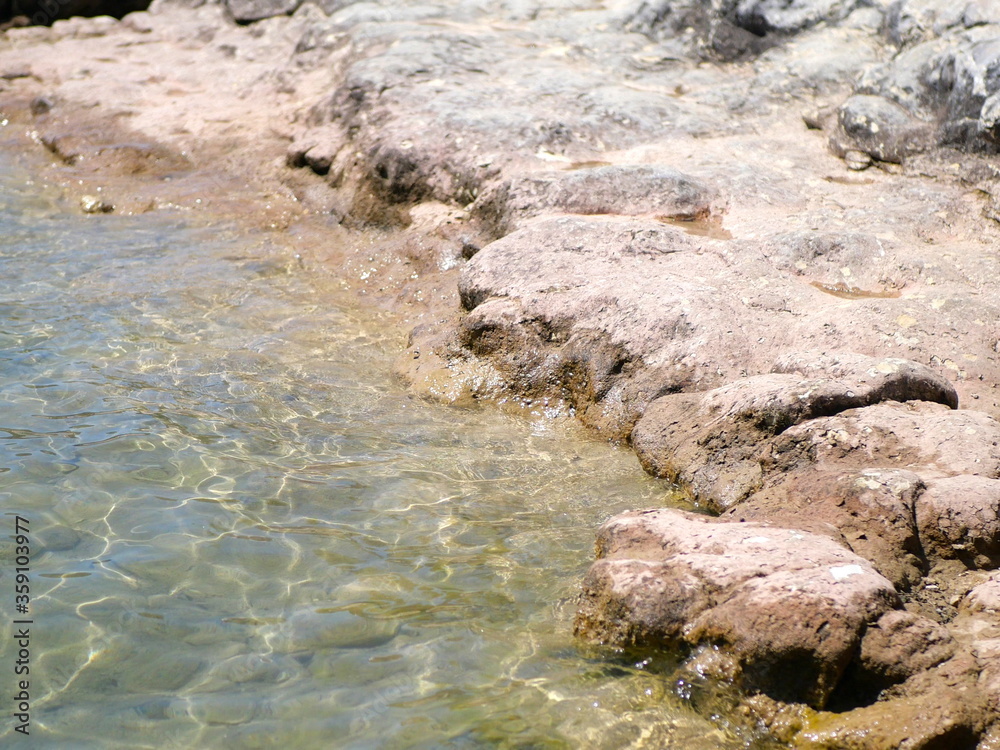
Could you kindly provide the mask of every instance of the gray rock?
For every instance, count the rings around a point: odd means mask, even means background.
[[[302,0],[225,0],[226,5],[234,20],[240,23],[247,23],[281,15],[290,15],[301,4]]]
[[[890,15],[889,34],[906,46],[886,64],[873,67],[861,77],[856,92],[841,108],[841,127],[832,139],[833,148],[839,155],[854,147],[884,161],[900,161],[908,154],[929,150],[940,144],[981,151],[995,151],[1000,134],[997,129],[998,111],[997,95],[1000,85],[1000,11],[988,6],[951,6],[927,1],[913,19],[904,13],[911,5],[897,5]]]
[[[831,25],[842,20],[864,4],[861,0],[724,0],[709,4],[692,0],[645,0],[628,9],[623,24],[625,29],[659,39],[683,38],[693,52],[730,61],[756,56],[780,43],[787,37],[825,22]]]
[[[755,56],[779,43],[780,39],[751,31],[740,26],[735,16],[735,1],[728,0],[710,5],[696,0],[643,0],[635,8],[630,8],[623,21],[624,28],[663,41],[681,40],[688,53],[704,57],[712,57],[730,61],[740,60]]]
[[[855,95],[842,104],[838,113],[838,122],[840,130],[849,145],[862,151],[879,161],[900,163],[907,154],[925,149],[930,138],[930,129],[908,113],[902,106],[883,97],[862,95]],[[835,139],[834,144],[835,151],[839,148]],[[847,148],[840,148],[842,153],[846,153]]]
[[[769,32],[794,33],[824,21],[833,23],[844,19],[854,10],[862,4],[862,0],[739,0],[735,9],[735,17],[739,26],[757,34],[764,34]]]
[[[940,0],[895,0],[889,7],[886,16],[885,32],[893,43],[903,46],[908,46],[938,36],[963,22],[964,13],[963,3],[945,3]],[[977,11],[973,9],[972,14],[976,15]]]
[[[473,210],[489,219],[498,234],[506,233],[526,218],[552,211],[580,214],[652,215],[658,218],[687,220],[704,219],[712,213],[713,203],[720,201],[717,192],[700,180],[669,168],[631,165],[611,165],[521,176],[499,184],[479,200]]]
[[[989,24],[996,24],[1000,23],[1000,4],[995,0],[973,0],[966,4],[962,16],[962,24],[967,28]]]

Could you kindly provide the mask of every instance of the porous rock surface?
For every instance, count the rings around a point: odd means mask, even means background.
[[[899,603],[895,589],[864,560],[828,538],[750,523],[725,523],[671,509],[623,514],[606,523],[598,532],[598,560],[586,576],[576,623],[577,635],[614,643],[655,643],[671,648],[709,646],[722,647],[734,662],[729,667],[748,687],[823,707],[858,650],[865,626]]]
[[[769,374],[742,379],[703,394],[665,395],[651,404],[632,432],[632,442],[646,470],[684,483],[698,499],[717,510],[728,508],[760,488],[763,481],[762,455],[768,440],[801,423],[826,424],[812,421],[886,401],[929,401],[957,407],[957,396],[951,384],[928,368],[903,360],[881,360],[853,355],[830,356],[819,353],[782,357]],[[820,368],[826,368],[827,377],[817,377]]]
[[[613,519],[599,532],[599,558],[586,579],[577,625],[580,636],[616,644],[668,646],[684,656],[689,669],[737,680],[747,692],[746,707],[777,737],[802,748],[1000,747],[1000,633],[995,603],[1000,475],[998,368],[1000,174],[991,160],[1000,140],[1000,15],[994,2],[807,0],[616,0],[588,5],[571,0],[427,1],[156,0],[147,12],[6,30],[0,38],[0,104],[4,139],[35,143],[53,158],[49,178],[78,191],[82,211],[227,210],[277,236],[290,227],[301,241],[302,266],[334,269],[348,289],[395,310],[414,330],[399,371],[417,392],[452,401],[485,399],[574,414],[608,438],[632,443],[646,469],[677,481],[718,520],[661,510]]]

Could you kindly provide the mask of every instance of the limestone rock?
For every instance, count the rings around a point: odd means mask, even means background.
[[[712,211],[713,201],[719,200],[716,191],[697,179],[673,169],[633,165],[607,165],[566,171],[524,175],[500,184],[477,203],[476,211],[487,215],[497,227],[515,226],[525,218],[551,211],[580,214],[652,215],[658,218],[690,220],[706,218]]]
[[[909,153],[925,149],[930,137],[930,128],[919,121],[900,105],[883,97],[867,95],[857,95],[850,98],[841,105],[838,115],[838,123],[845,140],[843,145],[834,138],[834,148],[843,154],[853,147],[880,161],[898,163]]]
[[[948,382],[925,366],[899,359],[880,360],[850,353],[830,354],[807,352],[779,357],[772,374],[746,378],[698,396],[690,394],[666,395],[651,404],[632,432],[631,441],[644,467],[654,475],[669,477],[691,488],[695,497],[719,509],[731,507],[761,487],[763,476],[760,464],[767,439],[803,422],[888,400],[927,400],[957,407],[957,394]]]
[[[860,669],[864,674],[866,687],[875,694],[886,687],[903,682],[910,677],[933,668],[956,655],[958,647],[950,633],[940,624],[906,611],[892,610],[883,615],[878,621],[869,626],[862,640],[860,658]]]
[[[857,652],[865,627],[899,604],[895,589],[864,560],[826,537],[750,523],[727,523],[674,510],[656,510],[625,513],[605,523],[598,532],[597,559],[585,578],[576,624],[576,634],[592,640],[623,645],[660,645],[684,650],[710,644],[732,658],[734,671],[747,689],[760,690],[778,698],[823,706]]]
[[[953,4],[929,0],[896,3],[888,16],[887,31],[903,48],[884,65],[874,66],[861,76],[854,95],[841,107],[841,140],[833,139],[834,149],[842,154],[852,144],[879,159],[898,162],[908,153],[924,151],[941,144],[989,152],[995,150],[999,138],[1000,86],[994,73],[1000,57],[1000,8],[990,3]]]
[[[915,506],[925,485],[917,474],[906,470],[871,468],[860,470],[825,470],[793,473],[786,478],[780,477],[727,512],[723,518],[744,521],[763,522],[829,536],[869,561],[877,571],[902,590],[910,590],[927,572],[924,547],[915,522]]]
[[[884,402],[866,408],[850,410],[831,417],[822,417],[791,427],[774,440],[762,462],[765,475],[799,469],[809,465],[864,468],[874,466],[901,468],[919,468],[923,477],[971,474],[995,478],[1000,476],[1000,423],[982,412],[952,411],[943,405],[924,402]]]
[[[939,559],[958,559],[971,568],[993,569],[1000,563],[1000,480],[986,476],[960,475],[929,480],[927,488],[921,495],[916,505],[916,517],[922,545],[927,555]]]
[[[301,4],[301,0],[226,0],[226,5],[235,21],[242,23],[247,23],[281,15],[287,15],[291,13]]]
[[[736,5],[735,14],[739,25],[754,33],[761,34],[773,31],[787,33],[797,32],[823,21],[836,22],[846,17],[861,4],[860,0],[740,0]]]

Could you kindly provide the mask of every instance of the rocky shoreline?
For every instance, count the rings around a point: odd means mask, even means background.
[[[647,471],[677,481],[712,517],[659,509],[613,517],[598,532],[597,559],[583,584],[577,634],[594,642],[673,649],[691,673],[731,680],[744,690],[743,710],[781,741],[803,748],[1000,748],[1000,397],[998,393],[1000,180],[993,156],[1000,138],[1000,6],[990,2],[808,0],[693,2],[328,3],[156,1],[147,12],[10,28],[0,36],[0,132],[8,145],[38,144],[49,156],[43,179],[62,185],[88,213],[187,209],[194,217],[234,217],[317,272],[335,273],[347,289],[393,311],[414,331],[398,371],[418,393],[453,402],[489,400],[509,408],[572,414],[606,438],[630,443]]]

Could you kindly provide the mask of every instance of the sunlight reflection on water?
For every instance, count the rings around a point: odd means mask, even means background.
[[[5,512],[30,518],[33,541],[32,738],[24,741],[7,723],[3,740],[7,747],[152,748],[680,747],[693,750],[741,746],[741,742],[695,714],[658,675],[573,643],[573,599],[590,558],[597,523],[621,510],[670,502],[669,487],[642,475],[633,456],[586,437],[572,424],[437,406],[414,399],[392,381],[390,364],[404,340],[384,319],[338,305],[336,293],[261,239],[256,246],[225,228],[193,228],[168,214],[126,217],[71,215],[55,199],[26,190],[24,174],[0,166],[0,494]],[[7,607],[14,550],[4,531],[0,601]],[[3,609],[4,650],[0,663],[11,664],[11,610]]]

